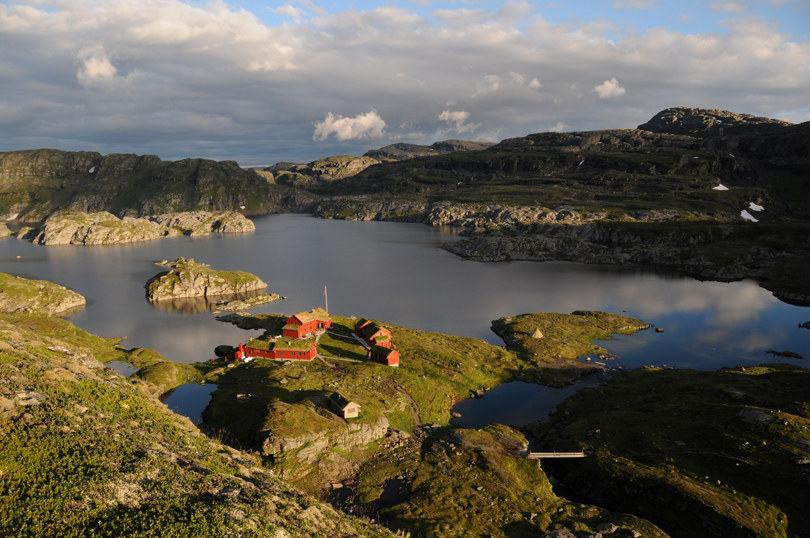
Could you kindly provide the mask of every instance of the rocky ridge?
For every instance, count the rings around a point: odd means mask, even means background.
[[[196,262],[192,259],[178,258],[170,262],[166,260],[158,264],[171,269],[158,274],[146,283],[147,299],[151,302],[155,302],[194,297],[225,296],[259,291],[266,288],[267,284],[255,275],[242,271],[219,271],[210,269],[209,265]]]
[[[385,146],[381,148],[370,150],[363,155],[366,157],[370,157],[380,161],[387,160],[404,160],[418,157],[433,156],[459,151],[477,151],[491,147],[495,144],[491,142],[465,141],[464,140],[447,140],[428,145],[424,145],[404,143],[397,143]]]
[[[772,132],[781,127],[792,125],[788,122],[746,114],[739,114],[723,110],[681,107],[673,107],[661,111],[648,121],[638,126],[637,129],[651,132],[684,135],[695,137],[720,136],[743,132],[749,133],[753,132],[758,133]]]

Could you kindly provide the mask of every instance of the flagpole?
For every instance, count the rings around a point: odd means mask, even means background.
[[[326,312],[328,313],[329,309],[328,308],[328,301],[327,288],[325,284],[324,289],[325,307]]]

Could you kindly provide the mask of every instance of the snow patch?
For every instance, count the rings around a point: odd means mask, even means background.
[[[580,166],[583,164],[584,164],[585,160],[583,160],[585,159],[581,160],[577,166],[579,167]]]
[[[750,203],[749,204],[748,209],[759,212],[764,210],[764,207],[753,202],[752,202]]]
[[[89,172],[90,174],[94,173],[96,168],[95,167],[94,165],[93,167],[92,167],[88,170],[88,174]]]
[[[722,191],[727,191],[729,190],[728,187],[727,187],[722,184],[718,184],[717,186],[713,187],[713,190]]]
[[[744,210],[742,210],[740,214],[741,218],[753,222],[758,222],[758,219],[754,218],[748,211]]]

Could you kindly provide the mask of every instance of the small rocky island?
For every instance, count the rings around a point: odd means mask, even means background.
[[[171,269],[158,274],[146,283],[146,295],[148,300],[153,303],[164,301],[197,297],[219,297],[224,300],[232,296],[248,294],[259,292],[268,285],[255,275],[242,271],[230,271],[214,270],[207,264],[200,263],[190,258],[178,258],[172,261],[162,261],[157,264]],[[254,305],[273,301],[279,299],[280,295],[264,293],[251,298],[250,304]]]
[[[158,215],[142,218],[126,216],[120,218],[113,214],[105,211],[91,213],[71,212],[58,212],[50,216],[33,238],[34,243],[45,245],[108,245],[147,241],[170,236],[185,235],[194,236],[215,233],[239,233],[255,231],[254,223],[238,212],[230,211],[211,212],[207,211],[193,211]]]

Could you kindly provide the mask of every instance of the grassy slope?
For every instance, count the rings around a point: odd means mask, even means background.
[[[20,536],[141,535],[180,536],[199,535],[271,535],[281,527],[298,536],[351,535],[383,535],[387,532],[343,515],[292,490],[265,470],[250,456],[203,437],[187,420],[174,414],[136,385],[102,366],[98,360],[126,359],[128,355],[109,340],[95,337],[62,320],[45,317],[0,315],[0,435],[3,440],[0,463],[0,534]]]
[[[793,458],[810,456],[810,371],[794,367],[780,365],[709,372],[641,369],[615,378],[604,387],[584,390],[561,405],[556,415],[546,424],[540,425],[535,431],[557,450],[586,449],[595,454],[581,463],[556,463],[555,470],[571,488],[616,510],[630,510],[657,523],[670,534],[685,536],[799,536],[810,526],[806,504],[806,489],[810,471],[793,462]]]
[[[455,431],[448,428],[451,405],[476,390],[514,379],[558,379],[548,364],[478,340],[409,329],[385,324],[392,332],[394,343],[403,356],[399,369],[366,362],[349,362],[326,358],[331,367],[318,361],[288,364],[260,360],[230,368],[220,367],[207,375],[219,385],[205,414],[205,428],[235,446],[260,449],[258,431],[269,431],[279,439],[333,434],[346,426],[331,411],[311,402],[336,390],[362,406],[362,416],[349,422],[366,425],[384,414],[393,429],[414,433],[406,447],[394,446],[387,438],[347,452],[336,446],[321,453],[315,461],[299,458],[298,448],[275,458],[273,468],[297,480],[296,484],[313,493],[320,493],[326,483],[358,471],[362,504],[374,501],[386,479],[405,473],[414,480],[411,502],[383,512],[395,528],[446,535],[468,535],[481,529],[496,535],[518,535],[561,527],[586,531],[607,520],[639,530],[646,536],[660,535],[653,525],[625,515],[610,514],[592,507],[581,507],[556,497],[538,464],[515,456],[515,448],[527,444],[521,434],[506,427]],[[540,314],[516,317],[508,330],[521,331],[520,320],[533,326],[540,323],[549,334],[542,354],[561,360],[601,349],[586,343],[611,333],[645,326],[640,321],[620,316],[591,312],[580,315]],[[365,349],[349,337],[355,320],[332,315],[334,329],[320,339],[319,352],[324,356],[364,360]],[[253,327],[264,325],[276,333],[283,316],[251,316]],[[419,423],[438,425],[428,429],[414,428]],[[486,486],[480,490],[472,488],[472,483]]]

